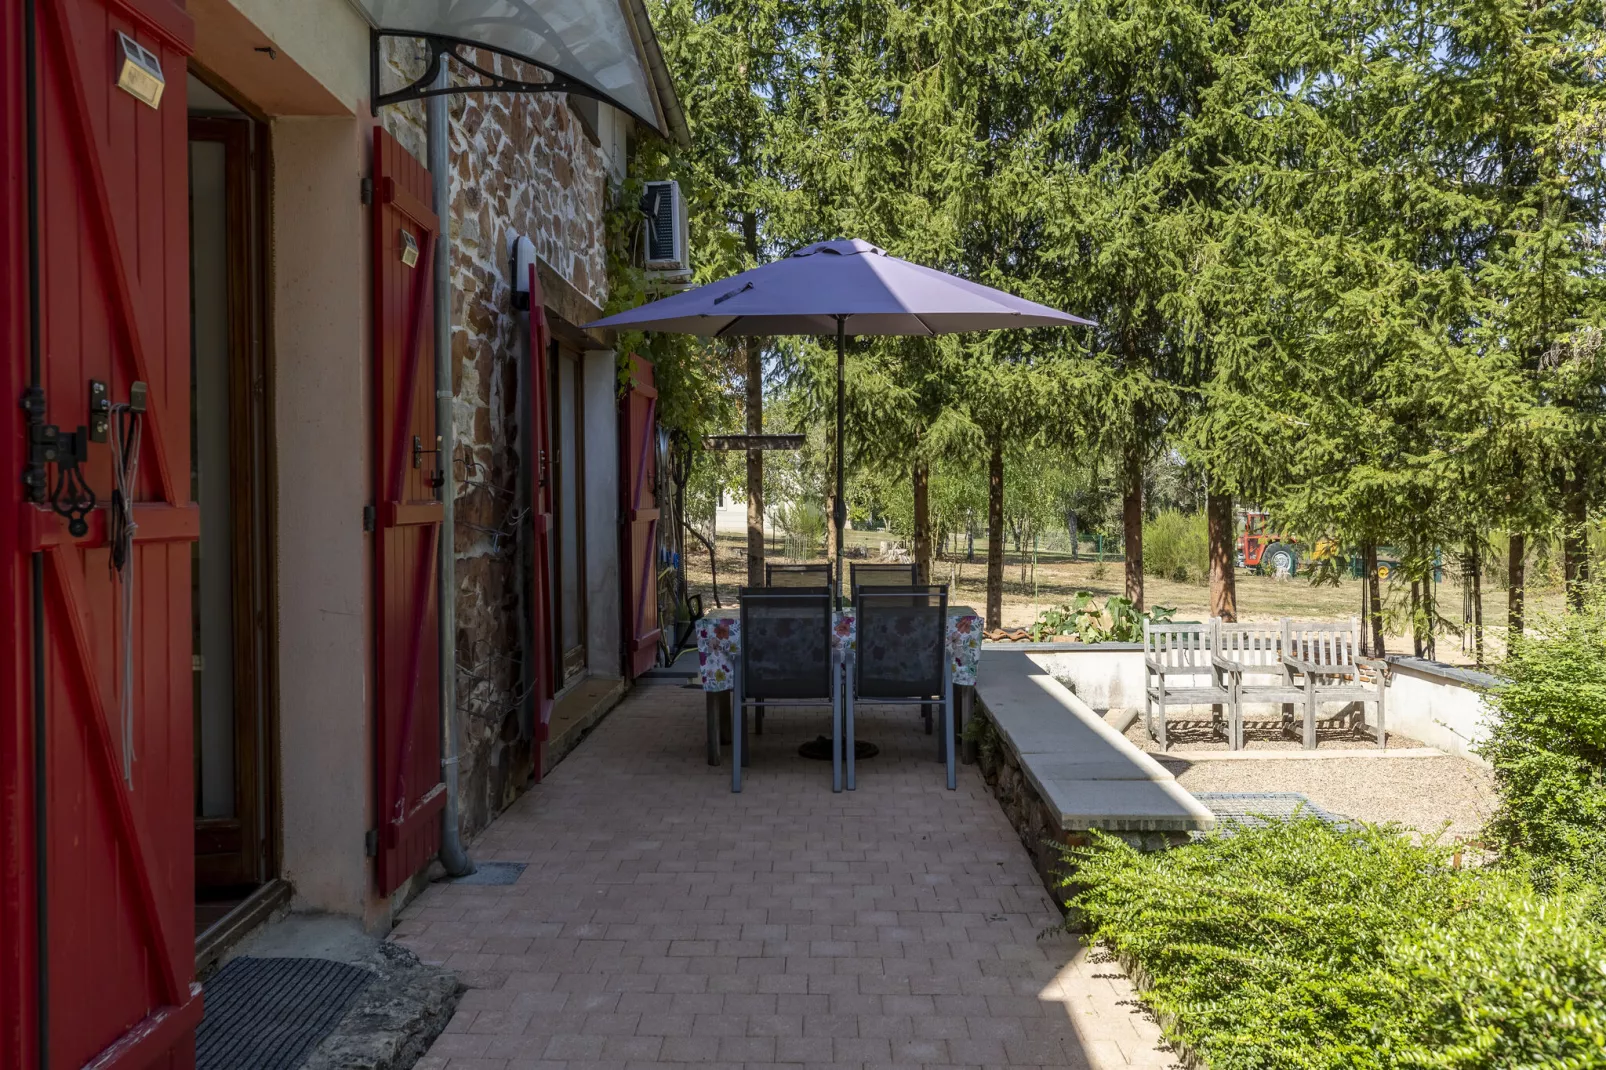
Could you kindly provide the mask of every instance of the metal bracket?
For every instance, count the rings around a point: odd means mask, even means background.
[[[422,468],[422,459],[425,454],[432,454],[438,457],[441,452],[441,437],[436,435],[436,448],[431,450],[424,449],[422,438],[416,434],[413,438],[412,457],[412,468],[417,469]],[[444,471],[438,466],[426,482],[433,488],[438,489],[444,485]]]
[[[482,92],[540,93],[566,93],[593,98],[629,112],[600,91],[528,56],[507,55],[518,62],[541,69],[551,75],[551,81],[537,83],[508,78],[498,75],[466,57],[469,51],[498,51],[488,46],[445,36],[381,30],[371,30],[370,63],[372,113],[377,116],[379,107],[432,97]],[[429,54],[429,63],[423,74],[407,86],[391,92],[381,92],[381,39],[385,37],[401,37],[424,40]],[[434,86],[444,62],[449,58],[481,77],[479,84]]]
[[[88,384],[89,442],[107,443],[111,406],[107,385],[102,381],[91,379]]]
[[[365,832],[364,839],[364,853],[366,858],[373,858],[377,857],[378,840],[378,829],[370,829]]]

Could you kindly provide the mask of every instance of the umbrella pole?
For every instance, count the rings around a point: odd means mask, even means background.
[[[835,503],[833,520],[836,533],[834,571],[837,600],[840,605],[843,583],[844,534],[846,516],[844,466],[845,383],[844,379],[845,359],[845,317],[840,315],[836,317],[837,323],[837,351],[835,453]]]

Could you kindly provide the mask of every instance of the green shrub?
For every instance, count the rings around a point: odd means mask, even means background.
[[[819,555],[826,537],[829,521],[823,508],[814,502],[800,501],[787,504],[776,511],[774,515],[775,522],[784,534],[784,556],[796,560],[810,560]]]
[[[1138,610],[1132,601],[1122,596],[1110,596],[1100,604],[1090,592],[1082,591],[1070,602],[1043,610],[1028,631],[1030,639],[1035,642],[1050,641],[1057,636],[1070,636],[1072,640],[1086,643],[1107,642],[1141,642],[1143,634],[1143,622],[1169,622],[1175,611],[1174,607],[1156,606],[1144,611]]]
[[[1205,513],[1187,514],[1174,510],[1165,510],[1143,524],[1142,562],[1145,573],[1183,582],[1204,582],[1208,577],[1208,532]]]
[[[1606,590],[1592,590],[1582,611],[1543,620],[1531,635],[1516,643],[1501,673],[1509,682],[1489,695],[1498,713],[1480,753],[1493,765],[1501,803],[1486,833],[1508,862],[1526,869],[1543,889],[1577,882],[1606,883]]]
[[[1542,897],[1517,875],[1491,870],[1455,871],[1449,847],[1418,844],[1390,828],[1335,829],[1312,817],[1210,838],[1166,852],[1142,854],[1116,839],[1097,835],[1092,847],[1070,851],[1076,866],[1071,907],[1112,950],[1141,969],[1150,984],[1144,998],[1163,1016],[1170,1032],[1216,1070],[1440,1068],[1606,1067],[1606,940],[1572,896]]]

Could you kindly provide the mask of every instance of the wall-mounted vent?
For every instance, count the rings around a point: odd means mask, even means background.
[[[648,218],[645,268],[673,274],[685,274],[690,272],[687,219],[685,203],[678,183],[672,180],[647,182],[643,200],[643,209]]]

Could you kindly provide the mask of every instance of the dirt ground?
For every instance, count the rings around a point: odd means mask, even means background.
[[[1298,740],[1281,732],[1279,723],[1263,720],[1247,726],[1246,753],[1255,753],[1254,759],[1213,757],[1228,752],[1227,743],[1212,731],[1207,721],[1169,723],[1170,750],[1162,753],[1139,720],[1128,729],[1126,738],[1161,762],[1189,792],[1299,792],[1333,814],[1371,823],[1397,823],[1425,837],[1442,835],[1449,840],[1476,840],[1499,802],[1491,771],[1458,757],[1387,757],[1389,753],[1421,748],[1421,742],[1391,732],[1388,751],[1374,751],[1375,741],[1361,729],[1333,721],[1319,726],[1317,755],[1311,758]]]
[[[1042,610],[1069,600],[1083,589],[1101,597],[1124,593],[1124,564],[1118,560],[1101,562],[1042,556],[1036,562],[1006,553],[1002,625],[1006,628],[1028,628]],[[1236,580],[1240,621],[1276,620],[1282,617],[1340,620],[1360,615],[1361,583],[1346,579],[1336,586],[1313,586],[1305,578],[1279,579],[1240,570]],[[950,584],[950,602],[985,608],[985,549],[978,545],[975,561],[966,561],[962,555],[942,555],[934,579]],[[1146,604],[1176,607],[1178,619],[1202,619],[1208,615],[1208,586],[1202,583],[1179,582],[1152,575],[1145,578]],[[719,593],[725,604],[732,604],[746,571],[745,539],[723,533],[717,541]],[[1493,663],[1504,653],[1506,590],[1484,589],[1485,660]],[[708,554],[702,546],[688,547],[687,578],[691,592],[703,594],[706,607],[714,606]],[[1437,637],[1435,657],[1443,663],[1471,665],[1477,661],[1467,642],[1446,627]],[[1462,619],[1463,594],[1454,577],[1446,575],[1437,592],[1440,615],[1458,623]],[[855,560],[877,560],[887,537],[881,532],[849,532],[848,549],[867,554]],[[1560,591],[1529,591],[1529,611],[1560,611]],[[1392,633],[1386,641],[1390,653],[1413,653],[1410,637]],[[1408,585],[1387,588],[1384,605],[1403,604],[1408,597]],[[768,559],[773,562],[789,561],[776,545]]]

